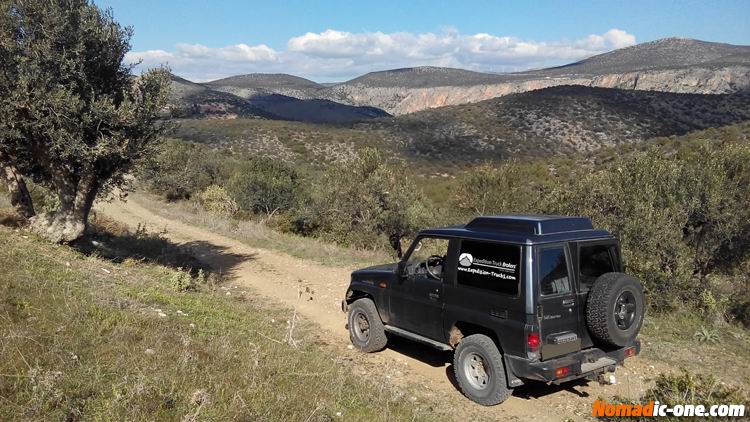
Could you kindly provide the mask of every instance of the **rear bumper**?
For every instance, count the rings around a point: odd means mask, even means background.
[[[518,357],[505,355],[509,370],[516,378],[549,382],[557,384],[576,379],[591,377],[607,372],[614,372],[616,365],[621,365],[626,358],[640,354],[641,344],[639,340],[635,340],[632,344],[622,348],[610,350],[605,350],[594,348],[584,350],[557,358],[544,361],[532,361]],[[568,368],[565,376],[559,377],[556,371],[560,368]]]

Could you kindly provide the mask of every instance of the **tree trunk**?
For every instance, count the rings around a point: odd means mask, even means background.
[[[88,218],[99,188],[98,182],[92,177],[85,177],[76,185],[66,181],[56,181],[60,206],[56,211],[37,216],[32,221],[32,226],[35,231],[53,242],[68,244],[76,241],[84,235],[88,225]]]
[[[0,172],[7,186],[11,203],[19,217],[27,220],[35,215],[32,199],[23,178],[18,172],[14,165],[8,163],[4,160],[2,154],[0,154]]]

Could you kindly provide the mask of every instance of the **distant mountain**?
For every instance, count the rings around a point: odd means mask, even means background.
[[[616,50],[567,65],[535,72],[527,72],[533,75],[553,75],[558,76],[571,74],[590,75],[600,75],[659,69],[673,69],[685,67],[704,67],[708,68],[737,65],[747,65],[750,58],[750,46],[745,46],[708,42],[685,38],[666,38]]]
[[[324,86],[303,78],[286,74],[263,74],[255,73],[230,77],[206,83],[202,85],[214,90],[230,93],[245,98],[249,98],[258,95],[262,95],[279,94],[303,99],[310,98],[314,98]]]
[[[442,86],[465,86],[500,83],[519,78],[509,74],[493,74],[477,72],[467,70],[450,68],[425,66],[425,67],[404,68],[374,72],[369,73],[341,84],[339,86],[363,86],[377,88],[397,87],[416,88],[428,88]]]
[[[330,100],[313,98],[303,100],[305,89],[313,92],[323,87],[308,80],[288,75],[275,75],[253,74],[228,78],[203,84],[195,83],[172,74],[172,86],[170,103],[174,117],[200,117],[224,119],[242,117],[250,117],[318,123],[346,123],[354,121],[390,116],[382,110],[372,107],[341,104]],[[282,92],[294,93],[297,97],[280,94]]]
[[[339,84],[319,84],[306,79],[284,74],[253,74],[236,76],[202,84],[196,84],[182,79],[177,82],[177,96],[187,96],[215,104],[225,101],[229,110],[241,109],[238,99],[266,98],[277,95],[305,100],[325,100],[349,106],[377,108],[393,115],[402,115],[426,109],[471,103],[499,97],[557,86],[568,85],[698,94],[727,94],[750,89],[750,47],[679,38],[668,38],[616,50],[560,67],[505,74],[482,73],[467,70],[435,67],[418,67],[373,72]],[[322,103],[293,102],[286,99],[284,103],[284,115],[305,116],[306,121],[341,122],[343,117],[313,116],[316,109],[322,112],[330,111],[331,107],[321,107]],[[369,111],[361,110],[351,113],[352,109],[337,107],[346,116],[369,115]],[[305,107],[304,111],[291,112],[292,107]],[[222,93],[233,97],[221,97]],[[265,100],[257,100],[265,104],[269,103]],[[196,102],[186,98],[187,103]],[[272,102],[277,107],[277,99]]]
[[[171,86],[169,106],[174,117],[199,117],[222,118],[251,117],[270,117],[265,113],[255,108],[244,99],[231,94],[212,90],[200,84],[195,83],[175,75],[171,75]]]
[[[667,38],[605,53],[571,64],[553,68],[506,74],[489,74],[456,69],[426,67],[374,72],[326,89],[323,94],[326,98],[349,104],[374,106],[396,115],[410,113],[424,109],[475,102],[506,95],[561,85],[572,85],[685,93],[715,94],[730,93],[750,88],[750,46],[740,46],[679,38]]]

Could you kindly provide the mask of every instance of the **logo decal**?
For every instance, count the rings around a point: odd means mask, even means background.
[[[462,253],[459,258],[459,264],[465,267],[468,267],[472,265],[474,260],[472,255],[468,253]]]

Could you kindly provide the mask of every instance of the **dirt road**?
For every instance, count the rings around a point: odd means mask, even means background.
[[[140,224],[153,231],[166,230],[166,237],[178,244],[191,244],[197,257],[218,270],[222,270],[230,280],[230,285],[252,290],[272,301],[291,307],[296,305],[302,317],[313,321],[329,332],[334,346],[343,353],[353,354],[357,369],[373,376],[383,377],[397,385],[409,385],[406,393],[438,403],[439,410],[462,420],[526,420],[530,419],[559,421],[567,419],[580,420],[588,418],[593,399],[615,395],[636,397],[644,388],[644,377],[649,369],[647,362],[637,358],[628,363],[628,368],[618,368],[617,385],[601,386],[597,383],[580,382],[564,388],[539,384],[532,384],[516,389],[513,396],[501,406],[485,408],[465,399],[455,387],[452,379],[451,354],[412,344],[405,341],[398,341],[383,352],[371,355],[352,352],[339,302],[347,287],[351,268],[325,266],[309,261],[301,260],[276,251],[250,247],[238,241],[201,228],[166,219],[149,211],[132,198],[128,201],[97,204],[97,210],[133,228]],[[314,291],[312,300],[298,301],[298,287],[301,283]]]

